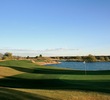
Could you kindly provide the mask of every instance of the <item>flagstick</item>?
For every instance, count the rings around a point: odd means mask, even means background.
[[[85,66],[85,76],[86,74],[86,62],[85,61],[83,62]]]
[[[85,64],[85,76],[86,74],[86,62]]]

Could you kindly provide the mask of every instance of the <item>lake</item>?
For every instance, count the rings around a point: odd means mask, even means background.
[[[59,64],[51,64],[47,66],[54,66],[62,68],[70,68],[76,70],[85,70],[86,67],[86,70],[90,71],[101,70],[110,70],[110,62],[92,62],[88,63],[78,62],[62,62]]]

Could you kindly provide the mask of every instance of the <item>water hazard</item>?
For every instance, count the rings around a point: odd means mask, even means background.
[[[79,62],[62,62],[59,64],[52,64],[47,66],[54,66],[62,68],[69,68],[77,70],[85,70],[85,69],[89,71],[102,70],[110,70],[110,62],[93,62],[89,63]]]

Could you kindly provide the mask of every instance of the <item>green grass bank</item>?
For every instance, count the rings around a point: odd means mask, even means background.
[[[31,98],[37,98],[37,100],[81,100],[87,100],[89,97],[89,100],[109,100],[110,96],[110,71],[87,71],[87,75],[86,76],[84,71],[66,69],[54,67],[44,66],[37,65],[31,62],[32,61],[22,60],[10,60],[6,61],[0,62],[0,66],[4,66],[5,68],[9,68],[22,72],[21,74],[17,74],[12,76],[5,77],[1,79],[0,80],[0,98],[4,98],[4,100],[8,97],[11,97],[11,98],[8,99],[11,100],[13,95],[13,99],[15,95],[16,99],[16,100],[20,100],[19,97],[23,98],[21,99],[24,100],[34,100]],[[10,92],[11,90],[14,94],[12,94]]]

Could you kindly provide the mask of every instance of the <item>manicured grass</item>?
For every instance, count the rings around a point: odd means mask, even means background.
[[[88,71],[86,76],[84,73],[84,71],[80,71],[67,69],[61,69],[54,67],[42,66],[36,65],[32,63],[30,62],[32,61],[24,61],[20,60],[20,61],[15,60],[11,61],[8,61],[0,62],[0,66],[3,66],[11,68],[15,70],[23,72],[22,74],[18,74],[13,76],[5,77],[7,78],[0,79],[0,86],[5,87],[11,88],[15,88],[17,92],[17,90],[26,91],[33,93],[38,90],[47,91],[51,94],[49,91],[59,91],[59,93],[61,93],[60,91],[64,92],[65,91],[69,96],[69,92],[73,93],[71,95],[75,93],[72,91],[81,91],[82,95],[88,91],[93,93],[94,92],[107,93],[109,94],[110,92],[110,71]],[[45,94],[45,92],[44,91],[45,96],[47,96],[52,97],[50,96]],[[107,99],[108,97],[109,95],[107,95]],[[91,96],[92,98],[92,93]],[[41,99],[44,100],[46,99]],[[72,99],[67,99],[70,100]],[[36,93],[38,93],[37,91]],[[52,100],[52,98],[50,99]],[[67,100],[66,98],[65,100]],[[92,100],[91,98],[90,100]]]

